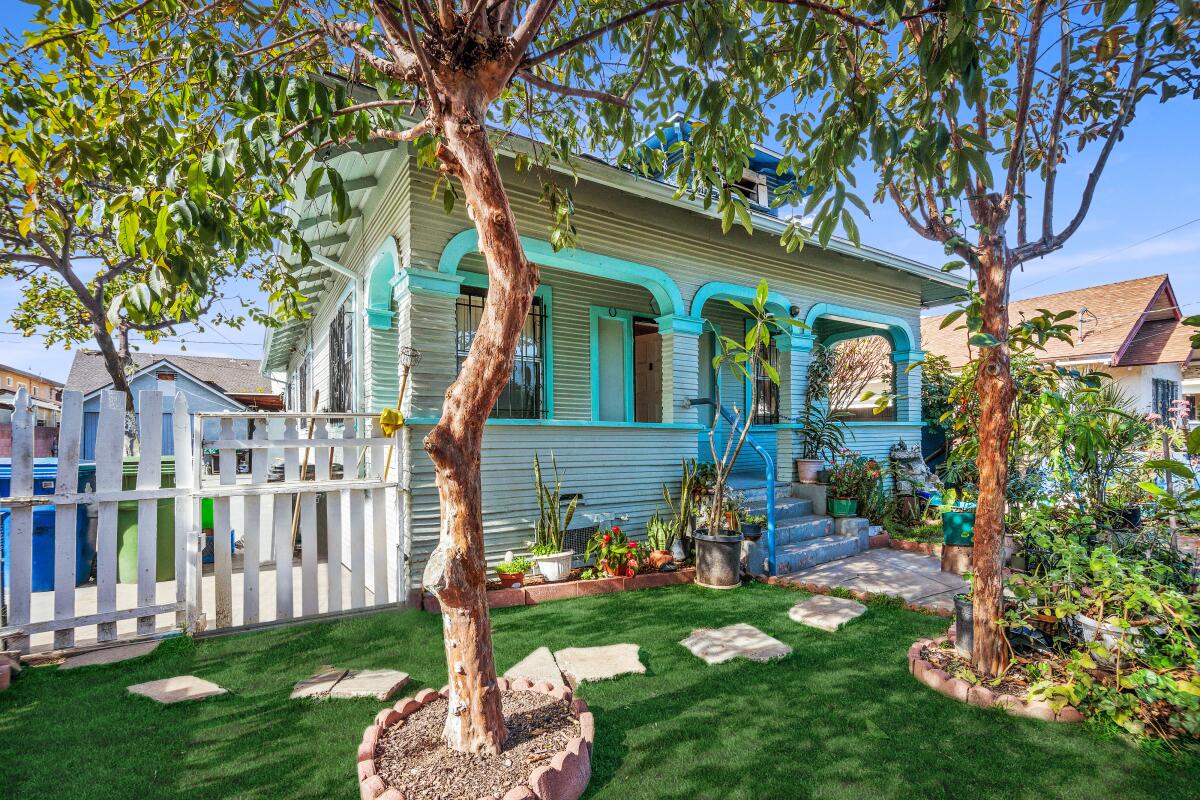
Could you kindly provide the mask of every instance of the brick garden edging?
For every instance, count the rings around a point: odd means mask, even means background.
[[[1001,708],[1010,714],[1052,722],[1077,723],[1084,721],[1083,715],[1074,707],[1065,705],[1058,713],[1045,701],[1025,701],[1008,694],[998,694],[986,687],[973,685],[961,678],[953,677],[921,656],[922,650],[934,647],[953,638],[950,634],[939,638],[918,640],[908,651],[909,670],[919,682],[950,698],[982,708]]]
[[[555,753],[548,765],[534,769],[526,784],[512,788],[500,798],[486,796],[479,800],[577,800],[586,788],[591,776],[591,754],[594,743],[595,726],[594,718],[583,699],[575,698],[570,687],[553,685],[548,682],[534,683],[525,678],[510,680],[500,676],[496,681],[500,691],[531,691],[546,694],[568,703],[580,726],[580,736],[570,739],[565,750]],[[373,724],[365,729],[357,754],[357,768],[361,800],[404,800],[404,795],[397,788],[388,788],[376,772],[375,757],[378,742],[386,730],[436,699],[449,697],[449,686],[438,692],[425,688],[414,697],[402,699],[393,706],[378,713]]]
[[[897,539],[891,539],[888,544],[888,547],[904,551],[913,552],[929,556],[941,557],[943,544],[939,543],[931,543]]]
[[[845,590],[850,597],[861,602],[866,603],[876,599],[900,602],[906,610],[929,614],[945,618],[949,618],[953,616],[952,610],[937,608],[907,601],[899,597],[878,593],[872,593],[859,590]],[[760,582],[802,590],[813,594],[832,595],[836,596],[834,590],[840,587],[826,586],[785,577],[770,577],[768,578],[757,578]]]
[[[536,605],[542,602],[620,592],[654,588],[692,583],[695,577],[695,568],[685,568],[670,572],[659,572],[636,575],[632,578],[614,577],[591,580],[575,580],[552,583],[533,584],[525,587],[505,589],[491,589],[486,592],[489,607],[494,609],[526,605]],[[425,594],[422,598],[422,609],[432,613],[440,613],[440,604],[433,594]]]

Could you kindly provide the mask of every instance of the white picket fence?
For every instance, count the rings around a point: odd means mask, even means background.
[[[407,596],[400,434],[384,437],[374,416],[365,414],[189,413],[186,396],[176,393],[170,410],[174,455],[174,486],[162,486],[163,394],[144,390],[138,396],[139,457],[134,488],[122,488],[125,394],[102,391],[95,447],[95,487],[78,485],[84,400],[79,392],[64,392],[54,495],[34,495],[33,414],[23,389],[14,402],[11,495],[0,500],[9,515],[4,594],[7,617],[0,634],[11,648],[28,651],[33,637],[63,650],[93,631],[96,642],[158,633],[176,626],[192,631],[302,618],[403,601]],[[53,505],[53,592],[33,592],[34,538],[49,535],[35,530],[34,508]],[[76,558],[79,506],[94,510],[95,578],[77,585]],[[159,502],[173,501],[173,568],[167,581],[158,571]],[[118,575],[118,551],[124,545],[128,564],[131,503],[136,501],[136,586],[118,583],[131,578],[128,568]],[[201,529],[203,499],[213,502],[212,534]],[[207,474],[205,453],[216,453],[217,475]],[[272,479],[270,459],[282,460],[282,479]],[[249,471],[238,473],[238,451],[248,453]],[[206,540],[212,552],[212,565],[203,563]],[[235,536],[241,545],[236,555],[229,544]]]

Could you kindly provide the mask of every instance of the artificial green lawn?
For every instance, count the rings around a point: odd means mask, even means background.
[[[801,593],[758,583],[729,593],[689,586],[602,596],[495,612],[497,664],[504,669],[538,646],[561,647],[630,642],[639,644],[648,673],[585,686],[581,692],[596,715],[597,736],[589,798],[1060,798],[1183,799],[1200,798],[1200,756],[1193,751],[1164,757],[1086,726],[1054,725],[965,706],[918,685],[906,670],[906,650],[915,639],[944,631],[945,620],[879,605],[835,635],[801,627],[785,616]],[[362,730],[383,705],[374,701],[289,701],[291,685],[327,664],[356,668],[399,667],[414,676],[411,691],[445,683],[439,617],[414,610],[193,642],[173,638],[148,657],[116,665],[60,672],[53,668],[27,669],[0,698],[0,797],[10,800],[58,798],[357,798],[353,758]],[[766,664],[739,661],[708,668],[677,643],[694,628],[719,626],[748,621],[796,649],[789,658]],[[125,692],[129,684],[191,672],[228,688],[226,696],[166,707]]]

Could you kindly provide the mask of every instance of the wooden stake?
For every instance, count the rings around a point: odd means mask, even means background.
[[[294,552],[296,544],[300,513],[300,504],[297,496],[293,511],[291,530],[291,545]],[[300,479],[302,482],[305,478],[311,447],[306,446],[300,470]],[[315,418],[310,417],[308,421],[308,428],[306,440],[312,441],[315,427]],[[319,389],[315,389],[314,394],[312,408],[313,413],[316,413],[319,402]]]
[[[405,363],[401,377],[401,383],[397,401],[397,411],[403,406],[403,400],[409,376],[410,368],[408,364]],[[385,460],[385,467],[382,476],[382,480],[386,481],[388,477],[394,449],[394,442],[389,444]]]

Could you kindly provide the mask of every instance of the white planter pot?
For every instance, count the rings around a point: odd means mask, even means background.
[[[558,582],[566,579],[570,575],[573,551],[569,550],[549,555],[535,556],[534,561],[538,564],[538,569],[547,582]]]
[[[1078,612],[1073,619],[1081,626],[1084,640],[1088,642],[1099,641],[1104,645],[1111,655],[1115,655],[1118,649],[1122,649],[1126,652],[1137,652],[1140,648],[1141,631],[1139,626],[1132,626],[1127,629],[1105,622],[1100,623]],[[1113,667],[1115,659],[1093,654],[1094,658],[1099,665],[1106,667]]]

